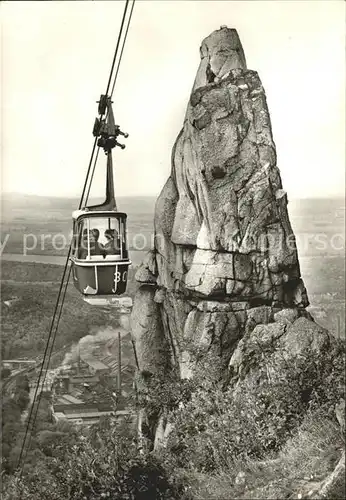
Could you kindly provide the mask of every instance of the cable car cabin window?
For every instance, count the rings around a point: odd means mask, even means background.
[[[127,258],[126,241],[126,228],[124,223],[120,218],[110,217],[85,217],[79,222],[78,229],[78,246],[77,259],[83,259],[100,260],[104,259],[109,260],[117,260]]]

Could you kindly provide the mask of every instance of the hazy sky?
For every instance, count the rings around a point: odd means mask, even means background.
[[[344,61],[345,39],[345,5],[343,1],[181,1],[137,0],[114,96],[115,121],[131,136],[126,140],[127,150],[115,152],[115,181],[117,195],[158,195],[170,171],[171,149],[182,124],[189,95],[199,63],[199,49],[201,40],[223,24],[237,29],[245,51],[248,68],[258,71],[266,91],[283,183],[290,198],[299,197],[342,195],[344,191],[345,138],[345,66]],[[25,2],[1,2],[2,41],[2,190],[45,195],[77,195],[81,192],[93,142],[92,129],[97,109],[96,101],[105,89],[124,5],[123,1],[66,2]],[[101,194],[103,165],[101,161],[96,182],[97,194]]]

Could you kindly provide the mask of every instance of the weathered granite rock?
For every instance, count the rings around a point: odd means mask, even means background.
[[[200,54],[201,60],[193,87],[193,91],[200,87],[204,87],[209,83],[220,80],[228,74],[231,69],[246,69],[246,62],[245,57],[239,37],[235,29],[229,29],[225,27],[212,33],[212,34],[203,40],[200,50]]]
[[[162,366],[162,362],[166,359],[165,355],[167,348],[167,343],[159,311],[159,305],[154,301],[155,289],[151,286],[141,286],[135,295],[134,306],[132,311],[131,322],[132,337],[136,347],[136,354],[139,371],[156,372]]]
[[[290,308],[288,309],[283,309],[274,314],[274,321],[279,322],[281,322],[285,324],[291,324],[297,319],[299,314],[296,308]]]
[[[254,407],[267,397],[278,412],[286,419],[286,439],[289,440],[292,435],[299,436],[299,432],[305,433],[300,426],[305,416],[309,425],[314,421],[314,411],[319,416],[323,410],[325,418],[330,415],[329,425],[333,428],[333,409],[335,405],[335,419],[340,425],[340,437],[335,439],[342,445],[343,415],[344,375],[345,343],[314,322],[304,317],[300,317],[290,322],[279,321],[265,325],[257,325],[253,331],[247,332],[239,342],[230,360],[230,377],[228,389],[232,394],[232,403],[240,405],[242,401],[250,401],[255,393]],[[293,481],[290,487],[295,493],[286,498],[342,498],[345,490],[344,451],[343,456],[331,474],[320,481]],[[277,481],[269,480],[263,490],[247,491],[239,498],[284,498],[285,489],[280,482],[280,473],[286,472],[281,469]],[[289,430],[289,408],[290,404],[294,409],[296,420],[296,430]],[[313,462],[315,455],[307,445],[305,460]],[[326,438],[323,451],[326,457],[331,448]],[[271,423],[272,414],[269,410],[263,420]]]
[[[246,376],[250,380],[249,372],[253,371],[256,377],[262,364],[266,367],[266,371],[270,370],[270,366],[275,367],[271,375],[273,377],[280,377],[287,367],[291,367],[297,359],[304,359],[308,356],[320,356],[322,361],[323,355],[328,349],[333,339],[326,329],[323,328],[316,323],[302,317],[297,319],[289,325],[283,322],[277,322],[257,325],[252,331],[248,331],[239,342],[229,362],[229,366],[234,379],[241,380]],[[250,362],[250,358],[256,357],[262,361],[255,364]]]
[[[154,252],[149,251],[140,267],[138,269],[136,273],[135,278],[138,282],[142,283],[151,284],[156,284],[157,278],[157,268],[155,256]]]
[[[201,59],[186,112],[184,123],[172,150],[172,167],[171,174],[158,198],[155,209],[155,245],[136,275],[138,281],[142,284],[136,297],[133,316],[134,337],[140,368],[155,372],[155,364],[166,364],[183,376],[192,376],[197,350],[199,356],[209,350],[216,352],[224,362],[225,369],[242,335],[251,333],[260,324],[273,324],[275,313],[275,328],[281,330],[285,324],[301,316],[309,302],[301,276],[294,236],[287,212],[287,196],[282,186],[264,90],[257,72],[247,69],[244,54],[237,31],[223,27],[204,39],[201,48]],[[159,350],[157,343],[163,341],[168,349]]]

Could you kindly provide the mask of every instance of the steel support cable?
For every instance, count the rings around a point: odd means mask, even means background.
[[[19,467],[23,456],[32,416],[35,403],[41,382],[42,375],[44,370],[45,363],[47,356],[51,339],[56,316],[58,309],[61,294],[67,269],[68,268],[69,260],[71,249],[71,245],[70,245],[66,261],[64,268],[63,275],[60,284],[58,295],[53,314],[51,325],[49,332],[47,341],[39,374],[32,403],[29,414],[24,437],[18,462],[18,467]]]
[[[83,204],[84,195],[87,188],[88,181],[90,174],[92,164],[97,144],[97,137],[95,137],[94,143],[88,166],[87,173],[84,184],[80,201],[78,209],[80,210],[84,204],[85,206],[87,202],[87,197],[85,203]],[[90,191],[90,185],[89,187],[88,194]]]
[[[97,142],[97,136],[94,141],[94,145],[91,156],[82,195],[81,203],[79,209],[83,206],[83,200],[87,182],[90,177],[86,200],[84,204],[86,205],[89,196],[92,183],[98,158],[100,148],[98,147],[92,171],[91,172],[91,165],[93,161],[94,153],[96,148]],[[117,58],[118,52],[123,30],[127,12],[129,1],[130,0],[126,0],[126,2],[124,10],[119,33],[116,47],[112,63],[108,81],[105,95],[108,95],[109,88],[112,80],[115,65]],[[127,36],[134,6],[135,0],[133,1],[122,46],[112,88],[111,97],[112,97],[114,90],[115,84],[119,70],[121,60],[124,49],[124,47]],[[108,114],[107,112],[106,119],[107,119]],[[90,176],[90,170],[92,175]]]
[[[120,54],[116,72],[115,75],[110,96],[111,98],[113,95],[115,86],[119,70],[126,41],[129,29],[133,11],[135,3],[135,0],[133,0],[126,29],[123,42],[122,47]]]
[[[34,424],[37,416],[42,395],[42,391],[38,394],[40,385],[44,385],[46,378],[47,372],[52,354],[55,340],[59,325],[64,303],[70,277],[71,271],[71,267],[69,268],[66,282],[65,278],[68,267],[71,250],[71,244],[70,244],[60,285],[57,299],[54,311],[50,329],[41,367],[36,385],[34,396],[29,415],[24,438],[18,463],[19,467],[23,456],[23,466],[27,453],[30,448],[31,436],[30,432],[27,449],[24,455],[24,450],[28,434],[35,403],[37,398],[36,411],[32,423],[32,428]],[[86,187],[86,182],[85,182],[79,206],[81,209]],[[65,281],[65,286],[59,311],[59,307],[60,299],[64,283]],[[55,328],[54,333],[52,338],[55,321],[58,312],[58,317]],[[91,163],[89,163],[88,171],[90,171]],[[86,204],[88,200],[89,191],[86,198]],[[41,383],[41,379],[44,372],[42,384]],[[45,372],[45,363],[47,367]],[[46,363],[46,358],[49,361]]]
[[[109,90],[115,64],[118,52],[120,42],[123,28],[125,20],[129,2],[129,0],[126,0],[123,16],[119,33],[116,47],[113,59],[110,73],[109,77],[105,94],[107,96]]]
[[[28,418],[24,439],[22,445],[18,463],[19,468],[23,456],[26,440],[28,434],[34,407],[41,381],[42,374],[44,370],[45,362],[47,357],[49,345],[51,344],[46,371],[47,371],[52,353],[55,339],[58,329],[69,280],[71,271],[70,267],[68,275],[65,285],[65,288],[56,326],[52,342],[50,342],[52,335],[63,286],[69,262],[71,250],[71,244],[70,244],[62,278],[54,311],[50,329],[41,367],[37,383],[33,400]],[[107,86],[106,95],[108,94],[121,38],[123,28],[126,16],[129,0],[126,0],[126,2],[115,52],[113,59],[109,78]],[[88,182],[88,181],[97,143],[97,138],[96,136],[94,143],[88,167],[87,174],[84,184],[79,206],[80,210],[83,205],[83,201]],[[119,69],[121,59],[129,27],[134,5],[134,0],[132,7],[123,43],[114,81],[112,89],[112,95],[113,93],[116,79]],[[91,186],[100,147],[98,149],[92,172],[85,203],[87,203]],[[37,404],[35,416],[33,422],[34,425],[40,404],[42,391],[41,391]],[[45,382],[46,376],[45,372],[43,383]],[[31,439],[31,435],[30,433],[29,446]],[[28,445],[27,450],[28,452],[29,447]],[[23,469],[22,467],[21,474]]]
[[[133,11],[135,2],[135,0],[133,0],[130,12],[124,37],[120,54],[119,59],[117,66],[111,92],[110,97],[112,97],[114,92],[116,82],[119,71],[121,61],[129,29]],[[97,162],[100,149],[100,147],[98,147],[93,167],[89,184],[87,195],[87,200],[89,196],[92,183],[95,172]],[[114,68],[114,63],[112,66],[113,70]],[[107,119],[108,113],[107,111],[106,119]],[[122,26],[123,28],[123,24],[122,22]],[[115,63],[115,58],[114,61]]]
[[[48,360],[46,364],[46,369],[42,364],[43,370],[43,374],[44,372],[42,383],[40,382],[37,386],[41,385],[42,389],[39,393],[37,399],[36,411],[33,417],[32,428],[37,418],[39,407],[41,402],[43,389],[45,383],[50,362],[56,337],[58,330],[63,308],[64,303],[67,290],[69,282],[71,271],[72,268],[70,266],[68,273],[62,298],[60,309],[57,320],[54,332],[52,337],[52,341],[50,343],[50,349],[48,355]],[[27,454],[30,449],[31,442],[32,436],[32,432],[30,432],[28,438],[28,444],[26,448],[26,452],[23,455],[23,464],[25,463],[25,459]],[[34,408],[34,404],[36,398],[34,397],[32,408]]]
[[[65,291],[63,297],[52,343],[51,342],[52,335],[56,317],[58,311],[62,290],[65,280],[66,273],[68,268],[71,251],[71,244],[70,244],[58,293],[58,295],[54,310],[51,324],[40,370],[31,407],[29,414],[24,437],[18,462],[18,467],[20,466],[23,456],[24,455],[23,464],[24,467],[25,458],[29,449],[31,438],[31,433],[29,436],[29,443],[24,456],[25,446],[34,409],[35,402],[36,402],[42,376],[46,362],[49,346],[51,344],[50,354],[48,359],[47,368],[48,368],[56,335],[58,328],[63,306],[70,275],[71,269],[69,271],[65,287]],[[83,201],[88,180],[97,143],[97,138],[95,138],[92,153],[89,162],[86,178],[84,184],[83,189],[78,209],[81,209],[83,205]],[[32,428],[35,422],[41,398],[37,401],[35,416],[32,422]],[[88,199],[90,189],[89,185],[89,190],[85,202],[86,204]],[[43,384],[46,377],[44,376]],[[21,473],[22,475],[23,468],[22,467]]]
[[[32,423],[32,427],[34,426],[42,396],[42,391],[38,394],[40,385],[44,385],[46,378],[47,372],[52,354],[55,340],[59,325],[65,299],[71,272],[71,266],[69,269],[66,283],[65,278],[68,267],[71,250],[71,244],[70,244],[61,281],[50,329],[41,367],[36,385],[34,396],[29,415],[24,438],[18,463],[18,468],[20,464],[23,456],[23,464],[24,466],[26,455],[30,448],[31,438],[31,433],[29,434],[28,443],[25,454],[24,453],[25,446],[33,413],[36,400],[37,399],[36,409]],[[83,200],[87,183],[87,179],[86,179],[79,205],[79,210],[83,205]],[[90,172],[91,164],[96,145],[96,137],[94,144],[93,152],[88,167],[88,175]],[[65,283],[65,287],[59,311],[59,307],[60,299],[64,282]],[[54,327],[55,319],[58,312],[58,317],[54,333],[52,338],[52,334]],[[90,184],[86,198],[85,203],[87,203],[90,190]],[[98,156],[99,149],[98,148],[95,164]],[[44,374],[42,384],[41,383],[42,374]],[[46,358],[49,361],[46,363]],[[47,368],[45,369],[45,363]]]
[[[86,203],[89,198],[90,192],[91,187],[94,175],[97,162],[100,150],[100,147],[98,147],[96,154],[96,156],[94,162],[93,168],[91,172],[91,175],[88,190],[86,198]]]

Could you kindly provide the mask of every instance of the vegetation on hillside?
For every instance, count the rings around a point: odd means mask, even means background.
[[[119,498],[133,500],[173,500],[179,498],[177,489],[170,484],[168,473],[154,456],[147,453],[139,454],[135,439],[135,430],[131,420],[118,423],[105,418],[97,426],[77,432],[71,429],[68,433],[56,430],[40,432],[36,438],[37,446],[35,457],[35,464],[28,462],[21,479],[18,472],[5,478],[3,500],[18,498],[24,500],[35,500],[39,498],[54,500],[111,499]]]
[[[1,280],[4,282],[8,281],[13,282],[25,282],[27,283],[32,282],[36,283],[43,282],[60,282],[63,272],[63,266],[51,264],[44,264],[33,262],[26,263],[13,261],[3,261],[1,268]]]
[[[14,297],[19,299],[10,307],[3,305],[2,310],[2,359],[11,359],[21,357],[37,358],[41,356],[44,350],[59,289],[59,284],[63,271],[62,266],[58,266],[42,264],[10,262],[4,261],[2,265],[2,301],[8,300]],[[115,328],[119,326],[119,321],[116,313],[109,307],[92,307],[84,302],[71,282],[68,288],[55,345],[56,350],[77,341],[86,335],[94,333],[101,327]],[[135,290],[134,274],[137,269],[133,268],[129,271],[128,295],[133,297]]]
[[[288,366],[284,376],[277,380],[263,379],[261,385],[249,383],[239,387],[238,396],[218,378],[217,359],[211,354],[205,359],[193,380],[174,384],[174,377],[162,386],[156,376],[146,376],[147,392],[139,404],[145,404],[148,414],[165,415],[173,426],[166,447],[155,452],[138,441],[133,419],[120,423],[105,419],[95,426],[64,441],[51,439],[46,447],[39,444],[50,436],[36,437],[39,448],[35,467],[28,467],[21,481],[16,473],[7,479],[4,500],[20,497],[24,500],[31,500],[35,498],[95,500],[120,498],[153,500],[158,499],[206,500],[288,498],[300,491],[306,492],[318,488],[327,475],[332,472],[341,455],[344,439],[334,412],[335,406],[344,390],[343,342],[337,342],[320,365],[317,355],[310,354],[310,363],[298,359],[296,365]],[[335,493],[335,498],[343,498],[341,491]]]
[[[2,388],[2,400],[1,429],[2,451],[2,464],[5,471],[12,470],[16,454],[14,451],[16,447],[17,440],[21,438],[24,432],[24,426],[22,420],[22,414],[27,409],[29,402],[29,380],[24,376],[17,376],[14,389],[11,395],[6,395],[3,391],[3,385]]]
[[[310,352],[287,367],[281,378],[262,377],[260,385],[254,379],[252,384],[239,383],[237,397],[219,378],[218,360],[210,354],[201,365],[193,380],[178,382],[174,375],[163,385],[158,377],[146,375],[146,391],[137,403],[145,406],[149,416],[164,416],[173,426],[165,449],[155,452],[138,442],[133,418],[120,422],[105,418],[89,429],[81,429],[63,421],[54,424],[51,417],[49,393],[43,395],[26,463],[21,477],[16,469],[25,427],[24,413],[28,408],[28,386],[25,378],[19,378],[12,397],[4,397],[2,413],[2,433],[4,464],[3,500],[46,498],[52,500],[94,500],[122,498],[130,500],[197,500],[289,498],[301,491],[302,498],[308,498],[308,492],[314,490],[334,468],[344,447],[344,438],[335,415],[335,407],[345,390],[344,343],[338,340],[320,361],[319,352]],[[21,300],[9,308],[3,306],[3,357],[36,356],[42,352],[59,284],[52,283],[62,270],[60,266],[51,266],[4,263],[2,278],[9,281],[3,283],[2,300],[16,296]],[[110,308],[93,308],[83,302],[72,285],[68,291],[56,349],[75,341],[91,332],[91,327],[118,326],[118,321]],[[130,296],[135,286],[132,274],[130,281]],[[338,491],[334,498],[344,498],[344,491]],[[148,437],[153,437],[153,429],[148,428]],[[109,384],[109,395],[115,387]],[[259,364],[259,358],[252,361]]]

